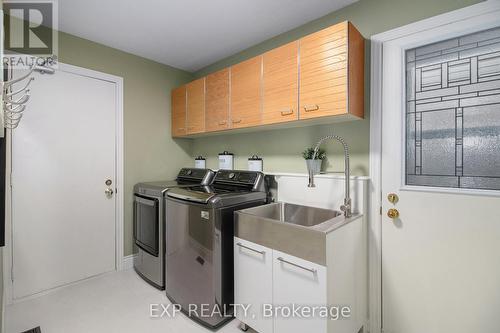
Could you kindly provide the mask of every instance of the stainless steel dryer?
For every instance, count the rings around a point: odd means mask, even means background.
[[[161,290],[165,289],[165,219],[164,195],[170,189],[178,187],[198,185],[208,185],[212,182],[214,175],[213,170],[182,168],[179,173],[176,180],[166,181],[137,183],[134,187],[133,221],[134,225],[133,230],[134,241],[138,249],[137,255],[134,259],[134,269],[142,278],[152,285]]]
[[[212,329],[218,328],[232,319],[233,311],[231,307],[234,298],[233,247],[234,223],[234,211],[263,204],[267,201],[263,174],[259,172],[246,171],[218,170],[211,186],[199,186],[170,189],[165,199],[167,208],[167,282],[166,293],[172,303],[180,305],[182,310],[192,319]],[[209,311],[203,311],[204,307]]]

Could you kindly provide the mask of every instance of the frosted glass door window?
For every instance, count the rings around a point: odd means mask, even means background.
[[[500,28],[496,28],[412,49],[406,51],[406,185],[481,189],[500,190]]]

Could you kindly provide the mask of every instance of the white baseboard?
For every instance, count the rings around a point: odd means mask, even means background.
[[[111,274],[116,271],[111,271],[94,276],[86,278],[66,284],[57,287],[42,291],[38,293],[20,298],[14,299],[4,294],[4,306],[17,303],[28,300],[34,299],[38,297],[46,295],[64,288],[70,286],[76,285],[92,279],[95,279],[103,276],[104,275]],[[117,268],[117,270],[125,270],[132,269],[133,267],[134,258],[138,255],[137,254],[133,254],[128,256],[123,257],[122,263],[121,267]],[[4,321],[0,321],[0,329],[3,322]],[[0,313],[0,320],[2,319]]]
[[[112,271],[106,272],[71,282],[49,289],[38,292],[34,294],[29,295],[17,298],[7,299],[7,305],[15,304],[18,303],[35,299],[44,296],[48,295],[66,288],[84,283],[91,280],[98,279],[104,276],[109,275],[116,273],[113,269]]]
[[[122,270],[126,270],[131,269],[133,268],[133,264],[134,258],[138,255],[136,254],[131,254],[133,255],[125,256],[123,257],[122,266]]]

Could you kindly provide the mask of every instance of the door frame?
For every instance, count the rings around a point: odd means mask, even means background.
[[[371,333],[383,333],[382,320],[382,201],[383,196],[382,189],[382,138],[383,94],[382,90],[383,76],[383,43],[414,34],[424,32],[459,22],[461,23],[460,28],[449,32],[451,34],[459,35],[468,30],[482,30],[492,26],[492,18],[500,18],[500,2],[491,0],[429,18],[378,34],[371,36],[371,73],[370,92],[371,96],[370,109],[370,154],[369,158],[371,183],[370,214],[369,260],[370,269],[369,296],[369,328]]]
[[[121,77],[85,68],[58,62],[55,76],[59,70],[65,72],[109,82],[115,84],[115,152],[115,173],[116,177],[115,186],[115,271],[124,270],[124,160],[123,89],[123,78]],[[12,223],[12,189],[11,185],[12,177],[12,130],[7,130],[6,175],[7,173],[6,182],[6,245],[4,249],[3,274],[4,279],[5,299],[5,304],[11,304],[41,296],[71,285],[85,281],[93,277],[57,287],[28,296],[16,299],[13,296],[13,281],[12,277],[13,267],[13,246]]]

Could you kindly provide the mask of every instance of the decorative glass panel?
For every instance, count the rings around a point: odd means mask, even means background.
[[[406,56],[406,185],[480,189],[500,190],[500,28],[496,28],[408,50]]]

